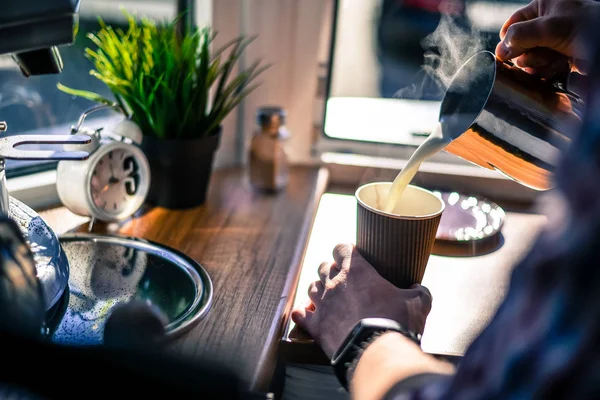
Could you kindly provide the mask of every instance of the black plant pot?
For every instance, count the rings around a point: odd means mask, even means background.
[[[149,193],[146,201],[148,205],[163,207],[171,209],[181,209],[195,207],[204,204],[212,172],[214,154],[220,145],[221,129],[216,134],[202,139],[182,140],[165,140],[144,136],[141,147],[145,153],[150,165],[151,173],[151,181]]]

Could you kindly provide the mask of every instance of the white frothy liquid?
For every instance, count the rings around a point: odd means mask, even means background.
[[[427,138],[416,150],[412,155],[405,167],[396,177],[390,189],[383,211],[388,213],[392,213],[401,198],[403,193],[416,174],[421,164],[427,159],[441,151],[451,142],[451,138],[444,134],[441,123],[437,123],[432,132]]]

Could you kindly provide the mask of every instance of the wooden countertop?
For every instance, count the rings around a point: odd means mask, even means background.
[[[146,210],[136,217],[117,226],[95,224],[94,232],[134,236],[159,242],[184,252],[202,264],[207,270],[214,284],[213,305],[206,318],[185,335],[175,340],[172,348],[176,353],[194,358],[213,357],[238,371],[252,390],[267,390],[275,365],[278,346],[291,305],[310,229],[320,197],[326,188],[328,175],[326,170],[313,167],[294,167],[291,172],[289,185],[286,191],[276,195],[263,194],[250,189],[242,169],[230,169],[214,171],[206,204],[195,209],[175,211],[158,208]],[[77,217],[63,207],[39,213],[57,233],[87,230],[86,218]]]
[[[465,257],[452,257],[432,255],[429,260],[422,284],[429,288],[433,297],[432,309],[428,317],[422,341],[423,350],[429,353],[448,357],[461,356],[483,328],[487,325],[505,296],[513,266],[524,256],[545,223],[547,217],[537,214],[507,210],[506,220],[502,230],[503,239],[502,246],[495,251],[480,255]],[[302,268],[294,304],[302,304],[308,300],[307,288],[310,282],[318,279],[317,269],[322,261],[333,261],[331,253],[337,243],[354,243],[356,231],[356,201],[353,195],[328,193],[321,198]],[[328,364],[329,360],[307,335],[295,327],[290,319],[281,343],[281,355],[287,363]]]

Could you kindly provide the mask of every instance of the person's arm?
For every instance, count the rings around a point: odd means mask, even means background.
[[[399,333],[391,332],[382,335],[371,343],[360,357],[355,369],[352,374],[351,391],[353,399],[368,400],[378,400],[383,399],[387,396],[392,397],[395,392],[408,391],[436,379],[441,376],[454,374],[454,368],[451,364],[438,360],[422,351],[419,346]],[[411,382],[411,378],[421,378]]]

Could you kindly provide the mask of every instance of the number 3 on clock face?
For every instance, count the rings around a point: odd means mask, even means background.
[[[76,214],[90,216],[103,221],[118,221],[129,217],[135,213],[145,201],[149,189],[150,179],[150,171],[147,159],[142,151],[135,145],[122,142],[114,142],[102,145],[85,161],[61,161],[58,166],[57,185],[59,196],[63,204]]]

